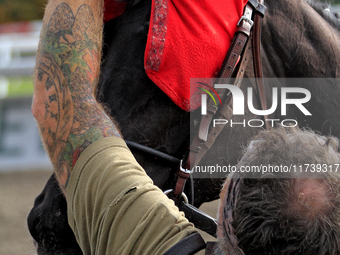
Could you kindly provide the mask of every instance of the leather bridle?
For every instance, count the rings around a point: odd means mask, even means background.
[[[216,237],[217,225],[217,221],[187,202],[180,201],[181,196],[186,200],[186,196],[183,192],[187,180],[191,179],[191,204],[194,200],[193,185],[191,174],[191,169],[198,165],[201,160],[214,143],[223,128],[223,125],[218,125],[211,127],[212,119],[217,115],[219,119],[225,119],[229,121],[233,115],[232,106],[232,99],[230,93],[226,93],[226,89],[215,89],[225,103],[222,106],[217,103],[217,107],[210,97],[207,104],[207,114],[202,116],[198,133],[190,146],[187,154],[185,158],[181,160],[162,152],[130,141],[126,141],[129,147],[152,155],[177,165],[177,169],[176,173],[177,177],[176,183],[173,189],[165,191],[170,198],[174,199],[177,205],[185,214],[189,221],[193,222],[195,226],[211,235]],[[262,110],[267,110],[266,96],[262,76],[262,67],[260,51],[261,29],[261,22],[266,10],[262,0],[248,0],[244,13],[237,25],[237,30],[227,55],[224,61],[217,79],[216,84],[222,79],[225,84],[234,77],[234,85],[240,87],[247,66],[250,59],[252,59],[254,67],[254,75],[256,79],[256,90],[258,94]],[[268,129],[268,116],[264,116],[266,129]]]

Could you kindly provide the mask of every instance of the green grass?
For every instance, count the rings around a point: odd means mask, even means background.
[[[7,83],[7,89],[1,91],[8,91],[6,92],[8,93],[4,92],[0,96],[0,97],[4,98],[25,97],[30,96],[30,98],[33,94],[33,83],[31,77],[7,77],[7,82],[1,81],[3,82],[2,86],[6,86]]]

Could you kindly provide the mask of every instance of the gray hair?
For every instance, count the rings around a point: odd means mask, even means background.
[[[231,225],[237,240],[238,247],[247,255],[264,254],[340,254],[340,166],[335,173],[336,164],[340,164],[340,155],[338,151],[339,143],[336,138],[320,136],[312,132],[295,128],[279,128],[259,133],[255,138],[256,142],[249,146],[237,166],[239,170],[241,166],[260,165],[284,165],[325,164],[329,166],[333,165],[333,171],[315,172],[303,168],[303,176],[299,171],[288,172],[283,175],[274,173],[249,173],[243,176],[238,174],[239,181],[237,195]],[[224,240],[219,238],[222,248]],[[228,206],[222,203],[223,207]]]

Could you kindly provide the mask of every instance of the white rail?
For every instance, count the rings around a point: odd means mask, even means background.
[[[20,33],[14,33],[0,34],[0,75],[12,76],[25,75],[29,75],[32,73],[35,63],[35,57],[37,50],[39,41],[39,37],[41,26],[41,22],[35,22],[34,30],[30,32]]]

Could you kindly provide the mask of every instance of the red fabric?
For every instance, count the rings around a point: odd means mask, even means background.
[[[121,2],[113,0],[104,0],[104,19],[103,17],[104,23],[123,14],[126,8],[127,3],[125,2]]]
[[[152,5],[149,33],[145,53],[144,65],[147,74],[152,81],[159,87],[181,108],[187,111],[193,110],[199,106],[190,106],[190,78],[209,78],[216,77],[226,55],[236,30],[237,23],[243,13],[247,0],[202,0],[198,1],[186,0],[153,0]]]

